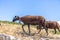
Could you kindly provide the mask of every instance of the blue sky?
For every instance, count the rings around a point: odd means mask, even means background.
[[[11,21],[14,16],[17,15],[21,17],[27,15],[38,15],[36,16],[40,15],[38,16],[44,16],[46,20],[53,20],[57,21],[60,20],[60,0],[0,0],[0,20],[4,20]]]

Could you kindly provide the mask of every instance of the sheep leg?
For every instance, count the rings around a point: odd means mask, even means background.
[[[40,28],[37,34],[40,33],[41,29]]]
[[[25,32],[24,27],[23,29],[24,25],[22,25],[22,29],[24,33]]]
[[[55,33],[56,35],[56,28],[54,28]]]
[[[60,30],[57,26],[57,28],[60,33]]]
[[[29,34],[30,36],[30,25],[28,23],[28,28]]]
[[[42,24],[42,27],[46,30],[47,36],[48,34],[48,28],[46,26],[46,22]]]
[[[37,34],[40,33],[41,29],[42,26],[38,26],[40,27],[39,30]]]
[[[48,28],[45,26],[42,27],[46,30],[47,36],[48,34]]]

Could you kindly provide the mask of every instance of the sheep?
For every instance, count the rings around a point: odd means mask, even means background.
[[[45,23],[46,28],[54,29],[56,35],[56,30],[57,28],[60,33],[60,28],[59,30],[60,24],[59,26],[58,22],[54,21],[46,21],[46,25]],[[41,29],[39,26],[38,24],[37,29],[40,29],[40,31],[38,33],[42,30]]]
[[[25,31],[23,27],[25,25],[28,25],[29,34],[30,36],[30,25],[39,25],[39,27],[42,27],[43,25],[43,27],[46,31],[46,32],[48,36],[47,28],[45,26],[45,22],[46,24],[45,20],[46,21],[44,17],[42,16],[32,16],[28,15],[23,17],[16,16],[13,18],[13,22],[16,22],[14,21],[19,20],[20,23],[21,21],[25,24],[23,26],[22,24],[22,28],[25,33]]]

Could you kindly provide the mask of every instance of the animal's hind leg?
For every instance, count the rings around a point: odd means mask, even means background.
[[[60,30],[57,26],[57,28],[60,33]]]
[[[48,28],[46,26],[46,22],[42,24],[42,27],[46,30],[47,36],[48,34]]]
[[[40,33],[41,29],[42,26],[36,26],[39,27],[39,30],[37,34]]]
[[[47,36],[48,34],[48,28],[45,26],[42,27],[46,30]]]
[[[37,34],[41,32],[41,30],[40,28]]]
[[[54,28],[55,33],[56,35],[56,28]]]

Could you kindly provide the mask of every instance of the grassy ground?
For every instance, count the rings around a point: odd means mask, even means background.
[[[13,24],[18,24],[20,23],[13,22],[5,21],[1,21],[0,19],[0,23],[4,23]]]
[[[32,39],[37,40],[41,38],[46,38],[44,37],[52,39],[59,37],[57,38],[60,38],[60,32],[57,31],[57,34],[54,34],[54,30],[53,29],[49,29],[49,34],[50,35],[46,36],[46,33],[44,29],[38,34],[36,34],[32,36],[27,35],[22,31],[22,27],[20,26],[23,26],[17,23],[6,21],[0,21],[0,25],[1,23],[0,28],[0,33],[3,33],[11,35],[16,37],[20,39],[21,40],[28,40]],[[31,33],[37,33],[39,31],[35,28],[37,27],[33,25],[31,25],[30,29],[31,27]],[[27,33],[29,32],[26,30],[28,30],[27,26],[27,24],[24,28]]]

